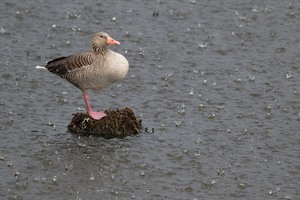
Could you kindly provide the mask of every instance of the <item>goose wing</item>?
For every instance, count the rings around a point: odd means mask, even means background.
[[[81,70],[88,66],[93,65],[91,64],[95,61],[96,57],[92,52],[85,52],[83,53],[77,54],[65,57],[63,57],[57,58],[48,62],[47,63],[45,67],[47,70],[63,78],[66,78],[67,74],[68,74],[74,71]]]

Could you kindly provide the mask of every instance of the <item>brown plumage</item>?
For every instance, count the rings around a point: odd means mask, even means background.
[[[125,57],[107,48],[109,45],[120,44],[119,42],[111,38],[108,34],[103,32],[99,32],[94,35],[92,42],[92,51],[85,52],[65,57],[61,57],[47,62],[45,66],[37,66],[37,68],[45,68],[49,71],[64,78],[77,87],[83,92],[84,98],[87,108],[88,113],[95,119],[100,119],[106,115],[102,112],[94,112],[91,108],[89,104],[88,99],[87,90],[92,89],[98,90],[107,87],[116,82],[123,79],[126,75],[128,71],[129,66],[128,62]]]

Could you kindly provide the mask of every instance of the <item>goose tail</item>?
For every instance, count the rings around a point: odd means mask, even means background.
[[[48,69],[46,67],[41,65],[38,65],[37,64],[36,69]]]

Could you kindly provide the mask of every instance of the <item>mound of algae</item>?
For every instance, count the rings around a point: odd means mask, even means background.
[[[92,135],[95,136],[99,136],[107,139],[116,138],[123,138],[127,136],[139,134],[142,129],[142,120],[136,118],[134,112],[129,108],[125,108],[120,110],[111,110],[111,109],[104,111],[107,115],[99,120],[95,120],[91,118],[88,114],[84,113],[75,113],[68,127],[69,132],[76,134],[88,136]]]

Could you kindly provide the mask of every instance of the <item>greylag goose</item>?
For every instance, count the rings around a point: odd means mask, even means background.
[[[86,105],[87,112],[93,119],[98,120],[107,115],[103,112],[94,112],[89,103],[89,99],[87,91],[90,89],[97,90],[105,88],[109,86],[118,81],[122,80],[126,75],[128,71],[129,65],[127,60],[124,56],[109,49],[108,46],[110,45],[121,44],[117,41],[110,37],[107,33],[103,32],[98,32],[93,36],[92,43],[92,51],[85,52],[76,54],[70,56],[57,58],[48,62],[43,66],[39,65],[35,68],[43,68],[65,79],[78,88],[82,91],[84,100]]]

